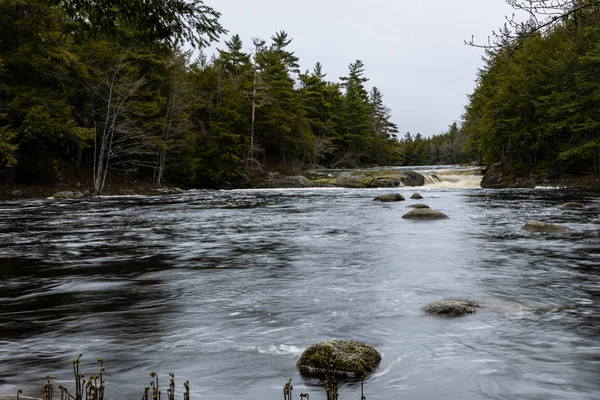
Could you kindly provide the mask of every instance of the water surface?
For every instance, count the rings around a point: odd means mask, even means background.
[[[0,395],[15,394],[17,385],[38,398],[45,374],[72,388],[71,361],[82,351],[84,373],[96,373],[95,358],[105,358],[108,399],[139,399],[153,369],[159,372],[164,386],[168,372],[175,372],[180,398],[182,381],[190,379],[193,399],[280,399],[283,385],[292,377],[296,393],[309,391],[312,399],[325,398],[321,385],[300,377],[294,364],[304,348],[322,339],[353,339],[374,345],[383,355],[381,368],[364,382],[367,399],[597,399],[600,388],[600,197],[593,193],[558,190],[513,190],[451,189],[435,186],[418,189],[426,199],[418,200],[450,215],[450,220],[427,222],[404,221],[401,217],[416,200],[385,205],[371,200],[387,190],[331,189],[239,191],[198,191],[159,197],[126,197],[79,200],[28,200],[0,203]],[[423,314],[427,303],[444,298],[469,298],[485,306],[479,314],[457,319],[440,319]],[[571,233],[551,236],[526,234],[520,227],[531,218],[564,224],[574,229]],[[360,386],[346,385],[340,389],[341,399],[360,398]],[[563,210],[562,203],[575,199],[587,204],[584,210]],[[416,188],[395,189],[408,197]]]

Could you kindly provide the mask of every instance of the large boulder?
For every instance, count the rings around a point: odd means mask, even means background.
[[[489,167],[485,173],[482,179],[481,183],[481,187],[486,188],[497,188],[505,186],[504,175],[504,165],[502,162],[498,162]]]
[[[275,179],[270,186],[277,188],[301,188],[314,187],[316,186],[313,181],[303,176],[287,176],[279,179]]]
[[[404,177],[400,180],[407,186],[423,186],[425,183],[425,177],[422,175],[412,170],[404,170]]]
[[[432,303],[425,307],[425,312],[435,315],[452,317],[463,316],[463,315],[475,313],[478,305],[470,301],[462,300],[443,300]]]
[[[447,219],[448,217],[447,215],[439,211],[428,208],[418,208],[403,215],[402,219],[421,220],[436,220]]]
[[[400,180],[395,178],[383,177],[379,178],[377,178],[372,180],[369,184],[369,187],[372,188],[395,187],[404,186]]]
[[[414,193],[411,195],[411,199],[423,199],[422,195],[421,195],[418,193]]]
[[[374,201],[387,202],[391,202],[404,201],[405,199],[403,196],[397,193],[389,193],[391,194],[386,194],[379,196],[374,199]]]
[[[571,228],[566,227],[561,225],[540,221],[529,221],[524,224],[523,229],[528,232],[537,233],[557,233],[571,231]]]
[[[361,378],[377,369],[381,360],[381,355],[374,347],[355,341],[331,340],[325,340],[317,343],[307,348],[303,353],[297,363],[300,372],[305,375],[324,376],[329,372],[340,377]]]
[[[23,194],[21,190],[13,190],[9,192],[9,196],[14,199],[20,198],[24,195]]]

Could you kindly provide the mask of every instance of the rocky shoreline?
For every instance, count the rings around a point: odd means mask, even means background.
[[[0,188],[0,200],[10,200],[43,198],[68,199],[78,199],[92,197],[92,188],[80,185],[16,185],[13,187],[8,187]],[[145,196],[183,193],[185,191],[178,187],[154,187],[148,184],[134,184],[130,185],[124,185],[105,192],[101,196],[124,196],[147,195]]]
[[[600,174],[578,175],[565,175],[557,177],[551,177],[542,175],[532,171],[524,173],[515,173],[510,171],[506,164],[499,162],[489,167],[485,173],[481,183],[482,188],[496,189],[515,188],[527,188],[546,187],[576,189],[582,189],[600,191]]]
[[[287,176],[272,172],[267,173],[263,179],[249,183],[243,187],[237,187],[233,185],[224,185],[221,189],[256,188],[309,188],[313,187],[368,188],[418,187],[437,179],[436,175],[429,173],[425,175],[410,169],[388,168],[371,168],[369,169],[316,169],[303,171],[301,175]],[[518,174],[514,173],[502,163],[497,163],[486,169],[480,187],[493,189],[549,187],[600,191],[600,174],[576,176],[562,176],[558,178],[552,178],[531,172]],[[90,197],[92,192],[91,187],[77,183],[70,185],[22,185],[0,187],[0,200],[11,200],[23,198],[75,198]],[[174,194],[184,192],[180,188],[172,186],[155,187],[145,182],[132,182],[111,186],[103,195],[112,196]]]
[[[318,187],[365,188],[387,188],[411,186],[423,186],[425,183],[425,177],[417,172],[409,169],[396,169],[376,168],[374,169],[321,169],[304,171],[303,175],[291,176],[280,176],[274,173],[270,173],[265,180],[255,184],[254,187],[259,188],[295,188]]]

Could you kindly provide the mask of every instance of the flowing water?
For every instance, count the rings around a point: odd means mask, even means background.
[[[29,200],[0,202],[0,395],[14,394],[18,385],[30,396],[39,397],[45,374],[73,389],[71,361],[82,351],[85,375],[96,373],[95,358],[104,357],[108,399],[139,399],[153,369],[159,373],[164,396],[169,372],[175,372],[178,399],[184,379],[191,382],[192,399],[280,399],[283,385],[292,377],[295,399],[300,391],[309,392],[312,400],[325,398],[321,383],[300,377],[294,364],[305,347],[322,339],[352,339],[372,344],[384,355],[379,370],[364,381],[367,399],[599,399],[600,387],[600,194],[560,190],[515,190],[493,191],[471,188],[476,178],[437,172],[438,181],[424,187],[394,189],[407,197],[418,189],[427,204],[450,215],[449,220],[417,222],[400,218],[416,200],[385,204],[371,201],[384,189],[339,189],[200,191],[157,197],[123,197],[77,200]],[[430,302],[447,298],[468,298],[483,305],[477,314],[455,319],[427,316],[422,308]],[[558,235],[526,234],[520,227],[533,218],[571,226],[572,232]],[[340,399],[360,399],[360,385],[348,384],[340,386]],[[560,205],[574,199],[585,204],[584,210],[565,210]]]

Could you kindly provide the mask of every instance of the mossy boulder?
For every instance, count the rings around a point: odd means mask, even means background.
[[[471,314],[475,313],[478,307],[476,303],[470,301],[462,300],[440,300],[442,301],[437,301],[426,306],[424,310],[428,313],[434,315],[453,317],[462,316],[467,314]]]
[[[400,180],[395,178],[382,177],[380,178],[376,178],[372,180],[369,184],[370,189],[371,188],[375,188],[394,187],[404,186]]]
[[[505,186],[505,165],[501,162],[497,162],[488,168],[483,177],[481,183],[481,187],[486,188],[500,188]]]
[[[303,353],[297,363],[300,373],[306,375],[324,377],[330,367],[332,373],[338,377],[361,378],[377,369],[381,361],[381,354],[373,347],[357,341],[333,340],[325,340],[317,343],[307,348]]]
[[[411,195],[411,199],[423,199],[422,195],[421,195],[418,193],[414,193]]]
[[[418,209],[429,209],[430,207],[428,205],[420,203],[416,203],[418,204],[412,204],[407,207]]]
[[[439,211],[428,208],[418,208],[403,215],[402,219],[421,220],[436,220],[447,219],[448,217],[447,215]]]
[[[319,184],[333,185],[341,187],[356,188],[363,188],[413,186],[423,186],[425,180],[424,176],[414,171],[410,170],[389,168],[383,169],[321,169],[304,171],[305,175],[316,183]]]
[[[523,229],[528,232],[537,233],[556,233],[572,231],[570,230],[572,229],[561,225],[540,221],[529,221],[524,224]]]
[[[391,194],[386,194],[379,196],[374,199],[374,201],[387,202],[391,202],[404,201],[405,199],[403,196],[397,193],[389,193]]]
[[[582,203],[576,202],[568,202],[564,204],[563,204],[562,208],[569,209],[581,209],[585,207]]]
[[[370,178],[350,176],[340,176],[336,178],[336,185],[347,188],[368,188],[372,181],[372,179]]]

